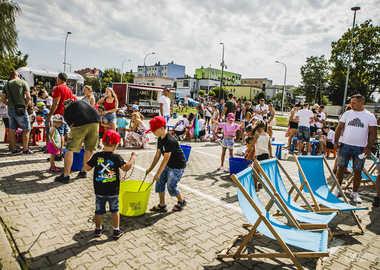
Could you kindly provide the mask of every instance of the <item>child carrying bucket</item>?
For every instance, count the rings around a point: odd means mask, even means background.
[[[60,154],[61,144],[61,137],[57,129],[63,124],[64,120],[62,115],[54,115],[53,118],[53,123],[49,130],[49,140],[47,144],[47,149],[50,154],[50,169],[48,169],[52,172],[59,172],[62,170],[61,169],[55,166],[55,157]]]
[[[187,203],[183,198],[177,186],[179,181],[180,181],[186,166],[186,162],[185,155],[178,142],[167,130],[165,117],[158,116],[149,121],[150,128],[147,132],[152,131],[158,138],[156,153],[151,165],[146,171],[146,176],[150,173],[158,162],[162,153],[163,159],[152,181],[157,181],[155,189],[156,193],[159,193],[159,204],[151,208],[150,211],[161,212],[167,212],[168,210],[165,201],[165,186],[167,186],[170,196],[177,196],[178,202],[173,208],[172,211],[181,211]]]
[[[96,206],[95,213],[95,227],[96,225],[94,236],[96,237],[100,237],[104,230],[102,223],[102,215],[106,213],[105,206],[108,201],[110,212],[112,213],[113,231],[113,238],[117,239],[124,233],[119,227],[119,221],[120,217],[119,212],[119,202],[120,174],[119,169],[126,171],[130,170],[134,162],[137,154],[133,151],[128,162],[125,162],[123,158],[118,154],[113,153],[120,142],[120,136],[115,130],[107,130],[104,134],[102,140],[104,147],[103,151],[94,154],[87,163],[85,169],[88,171],[95,167],[93,178],[94,189],[95,193],[95,202]]]
[[[234,141],[235,136],[238,129],[241,129],[241,125],[234,123],[235,117],[234,113],[229,113],[227,116],[227,122],[221,123],[219,123],[212,119],[212,122],[218,125],[218,129],[219,128],[223,129],[223,133],[224,135],[223,140],[221,144],[222,148],[221,165],[218,169],[219,170],[223,170],[226,172],[230,172],[230,170],[223,167],[224,163],[226,149],[230,149],[229,150],[230,157],[233,157]]]

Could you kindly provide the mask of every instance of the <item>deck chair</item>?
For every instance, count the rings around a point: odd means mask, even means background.
[[[366,210],[368,207],[357,207],[349,204],[347,199],[342,189],[326,160],[323,156],[298,156],[293,155],[299,170],[299,176],[301,184],[300,190],[304,190],[305,193],[310,196],[315,203],[314,208],[319,211],[329,211],[329,209],[339,210],[339,212],[344,211],[350,211],[353,218],[359,229],[342,231],[340,232],[341,234],[354,233],[365,233],[360,223],[358,218],[354,212],[356,210]],[[334,181],[334,183],[342,195],[344,201],[342,201],[333,195],[329,189],[324,173],[323,161],[324,162],[330,173]],[[327,207],[327,209],[320,206],[321,205]],[[296,195],[295,200],[298,199]]]
[[[259,162],[255,159],[255,164],[263,177],[258,179],[266,191],[271,203],[274,202],[273,196],[276,197],[279,202],[275,203],[276,207],[279,204],[286,208],[288,213],[293,220],[297,228],[301,229],[312,228],[328,228],[327,224],[336,216],[337,212],[322,214],[317,214],[303,195],[289,175],[285,170],[279,161],[275,158]],[[298,193],[306,205],[306,209],[302,207],[292,199],[291,194],[294,189]],[[288,193],[280,173],[279,167],[282,170],[289,181],[292,185],[292,190]],[[275,194],[272,196],[269,193]]]
[[[217,254],[217,258],[232,258],[236,259],[243,258],[290,258],[298,270],[303,268],[297,258],[302,257],[318,258],[317,267],[321,267],[321,262],[320,258],[330,256],[327,251],[328,235],[328,231],[324,230],[321,232],[314,232],[306,231],[291,227],[279,221],[267,212],[265,208],[261,203],[256,192],[252,173],[257,173],[249,167],[235,175],[230,176],[238,188],[238,200],[243,213],[252,226],[248,234],[244,236],[240,235],[234,237],[232,241],[221,253]],[[258,236],[259,233],[277,241],[284,251],[281,253],[242,253],[242,251],[253,237]],[[243,241],[235,253],[228,253],[237,240],[243,236]],[[289,245],[300,248],[308,251],[294,252],[289,248]]]
[[[362,180],[361,180],[359,188],[365,188],[372,187],[376,186],[376,180],[377,176],[374,175],[369,172],[371,170],[373,173],[374,171],[372,168],[374,164],[376,164],[374,159],[372,159],[374,162],[368,171],[367,169],[363,168],[362,175]],[[351,160],[349,160],[347,168],[352,171],[351,172],[349,176],[347,177],[345,185],[343,188],[344,189],[349,189],[350,187],[353,182],[354,178],[353,166]],[[371,156],[373,155],[372,153]],[[376,165],[375,168],[376,170]]]

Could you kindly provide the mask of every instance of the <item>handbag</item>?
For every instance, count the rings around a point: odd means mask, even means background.
[[[16,115],[20,116],[24,116],[25,114],[26,109],[26,105],[25,105],[21,103],[15,103],[15,111]],[[14,99],[12,92],[11,92],[9,87],[9,83],[7,84],[8,88],[8,91],[12,99],[13,101]]]
[[[7,114],[7,106],[5,104],[1,103],[0,104],[0,117],[4,118],[8,117]]]

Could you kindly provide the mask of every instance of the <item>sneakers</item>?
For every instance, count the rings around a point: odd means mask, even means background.
[[[86,178],[87,176],[87,172],[85,171],[80,171],[78,174],[78,178]]]
[[[95,228],[94,236],[96,237],[100,237],[104,231],[104,227],[100,227],[102,228]]]
[[[113,230],[113,237],[114,239],[118,239],[125,233],[123,231],[119,229],[120,230]]]
[[[338,188],[335,188],[332,193],[335,197],[339,197],[340,193],[340,192]]]
[[[362,203],[362,200],[357,192],[352,192],[350,196],[353,200],[355,203]]]
[[[64,174],[61,174],[61,175],[55,178],[54,181],[56,182],[60,182],[66,184],[68,184],[70,181],[70,176],[66,176],[65,178]]]
[[[15,150],[11,151],[11,154],[14,155],[20,155],[21,153],[21,151],[19,150]]]
[[[54,172],[61,172],[62,170],[60,168],[56,167],[52,168],[50,168],[49,171]]]
[[[230,169],[227,168],[223,170],[225,171],[223,172],[230,173]]]
[[[310,154],[308,151],[307,156],[311,156],[311,152]]]
[[[29,155],[35,154],[29,147],[26,151],[22,151],[22,154]]]
[[[373,203],[371,204],[375,207],[380,207],[380,197],[375,197]]]
[[[224,170],[224,168],[225,167],[221,166],[216,170]]]

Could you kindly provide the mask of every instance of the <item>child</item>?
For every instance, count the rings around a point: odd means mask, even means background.
[[[213,123],[218,124],[218,128],[222,128],[223,129],[224,137],[222,143],[222,147],[221,166],[217,169],[220,170],[224,170],[225,172],[229,172],[229,169],[224,169],[223,164],[224,164],[225,154],[227,148],[229,149],[230,157],[233,157],[234,141],[234,139],[236,134],[236,130],[241,129],[241,125],[234,123],[235,118],[235,114],[230,112],[227,116],[227,121],[229,122],[219,123],[212,119]]]
[[[205,109],[205,116],[206,122],[205,121],[205,126],[207,129],[210,123],[210,119],[213,112],[213,108],[211,107],[211,103],[208,103],[208,105]]]
[[[198,115],[198,124],[199,132],[198,136],[202,142],[205,138],[206,132],[206,128],[205,123],[203,119],[202,120],[199,114]]]
[[[187,118],[188,118],[187,114],[183,114],[183,118],[177,121],[177,122],[174,127],[174,132],[175,134],[178,138],[181,142],[182,141],[184,137],[185,138],[189,131],[189,122]]]
[[[123,147],[125,147],[125,138],[126,132],[125,134],[126,127],[128,124],[128,122],[126,118],[125,117],[124,111],[120,109],[117,113],[117,118],[116,122],[117,130],[123,142]]]
[[[213,111],[211,121],[211,129],[213,136],[212,141],[218,140],[218,124],[214,123],[218,118],[219,120],[219,112],[218,105],[214,105],[213,107]]]
[[[150,129],[146,132],[152,131],[158,138],[156,153],[151,165],[146,171],[146,176],[152,171],[162,155],[163,155],[163,159],[152,181],[157,181],[155,189],[156,193],[159,193],[159,204],[150,209],[150,211],[161,212],[167,212],[167,206],[165,203],[165,186],[167,186],[170,196],[177,196],[178,202],[173,208],[172,211],[181,211],[187,203],[183,198],[177,186],[179,181],[180,181],[186,166],[186,161],[185,156],[177,140],[172,135],[167,132],[166,122],[165,118],[161,116],[158,116],[149,121]]]
[[[334,149],[334,142],[335,132],[332,130],[331,130],[329,126],[325,126],[322,128],[323,132],[327,134],[326,136],[322,136],[321,140],[320,138],[320,144],[322,149],[322,154],[326,152],[326,149]]]
[[[129,171],[135,161],[137,154],[133,151],[128,162],[125,162],[123,158],[118,154],[113,153],[120,142],[120,136],[115,130],[107,130],[104,134],[102,140],[104,147],[104,151],[95,153],[90,159],[85,166],[86,171],[90,171],[95,166],[93,181],[96,200],[95,219],[95,230],[94,237],[100,237],[105,228],[102,225],[102,215],[106,213],[105,206],[108,201],[110,212],[112,213],[113,231],[113,238],[118,239],[124,233],[119,227],[119,205],[120,169],[124,171]]]
[[[50,154],[50,171],[53,172],[59,172],[62,170],[55,166],[55,157],[60,154],[61,145],[62,143],[61,141],[61,137],[57,129],[58,128],[63,124],[64,120],[63,121],[63,116],[58,114],[53,116],[53,123],[49,130],[49,140],[47,144],[47,149]]]
[[[247,155],[248,154],[252,151],[254,151],[257,160],[259,161],[268,159],[273,157],[272,154],[270,139],[269,135],[265,132],[267,132],[267,125],[266,121],[262,120],[257,120],[257,121],[253,130],[252,129],[253,137],[253,138],[249,146],[246,151]],[[256,179],[254,179],[256,191],[259,191],[262,185],[258,184],[258,183]],[[255,170],[259,173],[259,169],[255,166]]]

